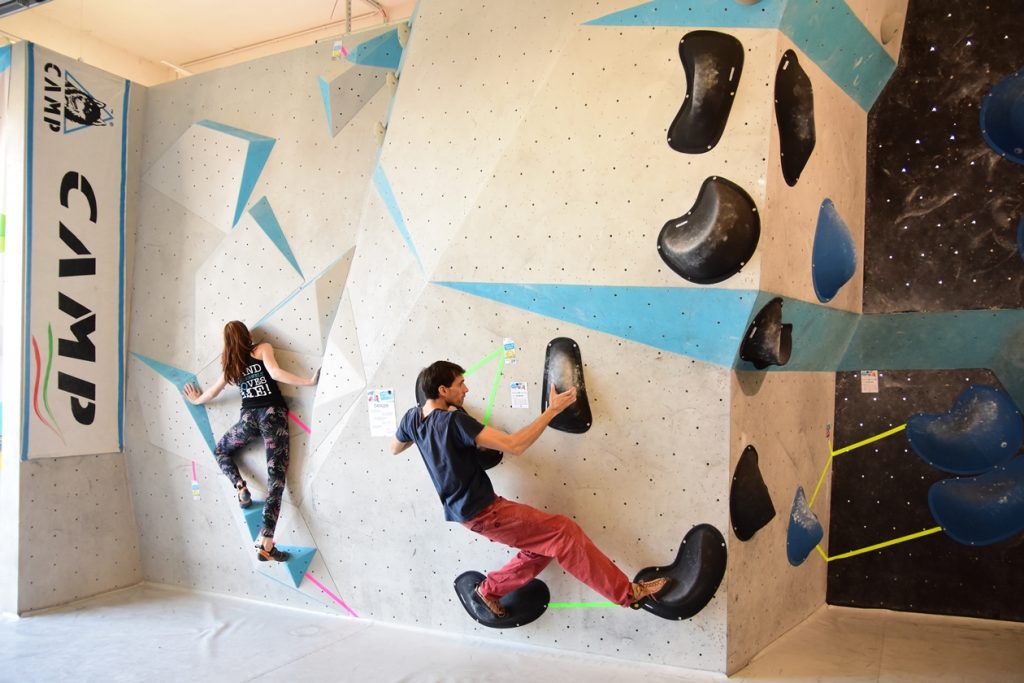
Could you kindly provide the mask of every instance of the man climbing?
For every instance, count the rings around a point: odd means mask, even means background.
[[[667,583],[665,577],[633,584],[607,556],[600,551],[575,522],[565,516],[548,514],[527,505],[509,501],[495,494],[490,480],[478,459],[478,447],[495,449],[518,456],[535,442],[553,419],[576,400],[575,387],[558,394],[552,384],[547,409],[529,425],[511,434],[485,426],[461,410],[467,390],[461,366],[447,361],[438,361],[421,371],[417,381],[427,399],[422,407],[413,407],[403,416],[392,443],[392,453],[399,454],[415,442],[443,504],[446,520],[457,522],[488,539],[519,549],[519,553],[501,569],[491,572],[476,588],[476,595],[498,619],[507,614],[498,600],[530,582],[554,559],[569,573],[614,603],[627,606],[664,589]]]

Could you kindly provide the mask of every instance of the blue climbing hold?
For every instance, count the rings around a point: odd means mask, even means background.
[[[263,513],[265,504],[265,501],[261,501],[253,500],[250,507],[243,509],[244,518],[252,539],[255,541],[262,526]]]
[[[1018,164],[1024,164],[1024,68],[1004,78],[984,97],[980,113],[980,127],[986,143],[1001,156]]]
[[[1024,217],[1022,217],[1019,222],[1017,228],[1017,237],[1018,251],[1023,261],[1024,259]]]
[[[855,246],[851,233],[830,199],[825,199],[820,207],[812,253],[812,277],[815,293],[820,302],[825,303],[831,300],[855,273],[857,260]]]
[[[787,556],[789,563],[793,566],[800,566],[823,537],[823,528],[819,520],[811,510],[802,487],[798,487],[792,507],[787,535]]]
[[[907,423],[906,434],[912,448],[928,464],[952,474],[969,475],[981,473],[995,466],[1005,463],[1017,453],[1024,441],[1024,420],[1012,399],[1005,393],[990,385],[971,385],[959,395],[949,412],[934,414],[919,413],[912,416]]]
[[[305,574],[315,555],[317,550],[315,547],[302,547],[278,545],[279,549],[287,552],[291,555],[284,563],[285,566],[296,588],[300,586]]]
[[[953,540],[966,545],[987,545],[1004,540],[1024,531],[1024,457],[1017,457],[1005,465],[1000,465],[985,473],[972,478],[948,479],[934,483],[929,491],[928,498],[929,507],[934,519]]]

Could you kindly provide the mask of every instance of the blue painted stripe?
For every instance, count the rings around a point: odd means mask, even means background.
[[[234,127],[207,119],[196,121],[196,124],[213,130],[244,139],[250,142],[257,142],[261,141],[268,142],[274,142],[275,138],[266,136],[250,131]]]
[[[661,349],[726,367],[732,367],[756,297],[756,292],[730,289],[497,283],[437,282],[433,283]]]
[[[895,70],[896,64],[883,47],[843,0],[764,0],[753,5],[741,5],[733,0],[656,0],[589,21],[587,25],[706,27],[717,28],[777,28],[786,35],[865,111],[869,110]]]
[[[300,276],[304,278],[303,274],[269,202],[265,195],[248,211],[260,227]]]
[[[379,162],[374,171],[373,180],[375,186],[397,228],[413,255],[422,273],[426,272],[398,205],[389,182]]]
[[[24,364],[24,382],[23,389],[25,394],[23,415],[21,460],[28,460],[29,438],[29,417],[31,413],[31,392],[30,375],[32,354],[31,343],[32,230],[33,226],[32,198],[33,194],[33,154],[35,98],[34,44],[30,42],[26,43],[27,64],[27,133],[26,156],[26,200],[25,213],[26,217],[25,240],[25,313],[24,356],[27,360]]]
[[[137,353],[132,352],[132,355],[147,365],[169,382],[180,392],[183,386],[190,383],[198,385],[198,380],[194,374]],[[204,405],[194,405],[183,396],[182,399],[190,413],[212,453],[216,448],[207,410]]]
[[[324,107],[329,135],[334,136],[332,121],[333,120],[332,115],[330,99],[330,85],[322,76],[318,77],[318,82]]]
[[[123,434],[124,420],[124,384],[125,380],[124,349],[125,330],[124,325],[125,291],[125,228],[126,206],[127,150],[128,117],[131,81],[125,80],[122,114],[120,202],[119,231],[119,280],[118,351],[118,450],[123,452],[124,442]]]
[[[7,70],[11,66],[12,52],[12,45],[7,45],[0,48],[0,73]]]
[[[788,0],[779,28],[867,113],[896,69],[896,63],[845,2],[838,0]]]
[[[786,2],[782,0],[764,0],[754,5],[742,5],[733,0],[655,0],[588,21],[584,25],[629,26],[686,26],[754,28],[773,28],[779,25]]]

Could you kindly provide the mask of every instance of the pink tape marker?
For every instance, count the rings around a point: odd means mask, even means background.
[[[309,434],[311,434],[311,429],[299,419],[296,415],[289,411],[288,416],[294,421],[305,431]]]
[[[354,618],[359,618],[357,614],[343,601],[313,577],[310,573],[307,572],[303,575],[338,604],[350,613]]]

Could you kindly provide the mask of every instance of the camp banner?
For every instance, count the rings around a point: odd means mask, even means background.
[[[129,82],[35,45],[27,46],[27,116],[25,248],[25,392],[23,410],[22,459],[114,452],[122,450],[124,362],[124,275],[125,165]]]

